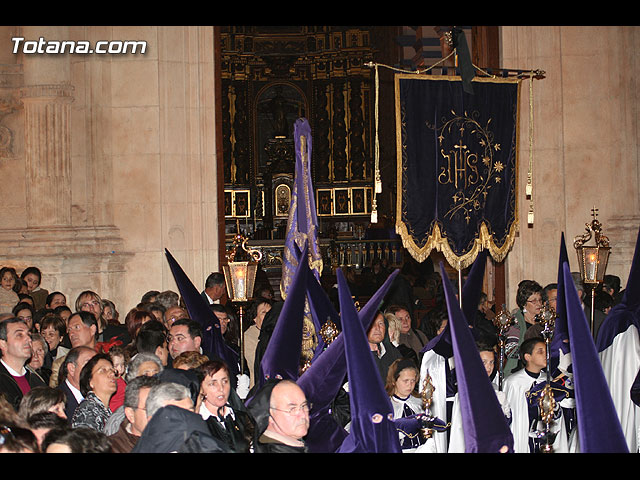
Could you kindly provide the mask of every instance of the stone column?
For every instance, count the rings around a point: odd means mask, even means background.
[[[74,88],[69,84],[60,84],[27,86],[21,89],[21,96],[24,107],[25,131],[26,190],[27,228],[37,227],[71,226],[70,147],[70,105],[73,100],[72,93]]]
[[[89,148],[85,151],[82,147],[94,140],[91,135],[95,128],[100,141],[112,141],[108,133],[100,128],[104,125],[91,116],[92,109],[99,111],[103,104],[94,104],[86,93],[93,90],[109,93],[109,89],[102,89],[101,76],[96,79],[91,65],[96,57],[61,54],[23,53],[20,57],[22,80],[15,85],[15,96],[21,101],[23,121],[18,153],[24,160],[24,210],[17,214],[23,222],[14,222],[11,228],[5,228],[0,217],[0,265],[12,265],[19,272],[27,266],[38,266],[43,274],[42,287],[51,291],[58,290],[67,295],[67,304],[73,304],[78,293],[86,289],[93,290],[125,309],[124,277],[127,263],[133,255],[124,250],[124,242],[117,227],[102,216],[94,216],[93,199],[86,201],[81,190],[77,200],[71,196],[79,186],[101,184],[100,172],[110,169],[111,156],[99,157],[100,171],[93,167],[97,155]],[[90,27],[38,26],[19,26],[20,35],[28,41],[36,41],[41,37],[48,41],[83,40],[91,37]],[[112,202],[110,187],[103,187],[105,205]],[[89,212],[78,220],[72,214],[79,208]]]

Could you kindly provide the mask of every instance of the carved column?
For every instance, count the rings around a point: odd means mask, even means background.
[[[27,86],[20,91],[24,107],[25,129],[26,188],[27,200],[27,226],[31,228],[36,227],[69,226],[71,221],[70,123],[70,115],[73,87],[67,84]]]

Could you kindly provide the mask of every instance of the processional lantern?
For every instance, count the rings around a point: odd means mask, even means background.
[[[593,336],[594,316],[594,309],[595,290],[597,286],[603,282],[610,253],[609,239],[602,232],[602,225],[597,219],[597,210],[594,206],[592,210],[592,222],[586,224],[585,233],[581,235],[576,236],[574,240],[574,247],[577,253],[580,273],[582,282],[591,288],[591,332]],[[587,244],[592,238],[595,244]]]
[[[249,249],[247,246],[248,239],[241,234],[237,234],[234,238],[232,247],[227,252],[227,264],[222,266],[228,294],[231,301],[239,303],[247,302],[253,297],[253,293],[258,264],[262,257],[261,251],[254,249]],[[240,246],[243,250],[238,250]]]
[[[247,245],[248,239],[238,232],[234,238],[232,247],[227,252],[227,264],[222,266],[223,271],[228,294],[230,301],[238,306],[239,320],[241,373],[244,373],[244,337],[243,310],[246,304],[253,298],[253,294],[258,265],[262,257],[262,253],[256,249],[250,249]]]

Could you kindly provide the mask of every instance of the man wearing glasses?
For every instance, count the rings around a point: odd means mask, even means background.
[[[259,453],[307,453],[304,440],[309,428],[309,415],[310,405],[307,401],[303,390],[294,382],[290,380],[281,380],[276,383],[268,382],[256,395],[249,405],[249,409],[256,420],[256,433],[257,439],[254,443],[254,452]]]
[[[96,319],[92,312],[80,311],[71,315],[67,324],[67,333],[72,348],[82,347],[86,347],[96,350],[98,331],[98,324]],[[51,379],[50,377],[49,385],[54,388],[58,385],[58,373],[62,365],[65,361],[65,355],[53,361]]]

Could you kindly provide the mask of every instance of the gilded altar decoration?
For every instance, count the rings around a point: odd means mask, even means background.
[[[471,265],[481,249],[488,249],[495,261],[502,261],[512,246],[518,229],[517,194],[518,104],[520,81],[512,78],[490,78],[478,77],[473,80],[473,94],[465,93],[460,77],[432,75],[397,74],[395,78],[397,137],[397,184],[396,229],[408,251],[419,261],[423,261],[435,249],[442,252],[450,265],[459,270]]]

